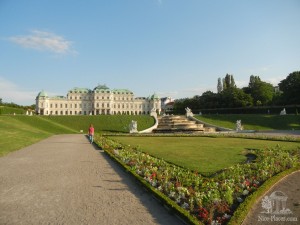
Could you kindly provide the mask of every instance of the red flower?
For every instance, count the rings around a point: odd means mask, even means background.
[[[151,179],[155,179],[156,178],[156,174],[157,173],[153,172],[150,177]]]
[[[199,217],[203,219],[207,219],[208,215],[208,211],[204,208],[202,206],[199,210]]]

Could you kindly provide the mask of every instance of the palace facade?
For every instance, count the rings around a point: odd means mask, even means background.
[[[36,113],[40,115],[98,115],[102,114],[107,115],[125,114],[132,115],[150,114],[151,110],[154,108],[159,115],[161,111],[161,99],[155,94],[149,97],[134,97],[133,92],[127,89],[111,89],[104,85],[99,85],[92,90],[87,88],[74,88],[68,91],[67,96],[57,96],[49,97],[45,91],[40,91],[36,98]]]

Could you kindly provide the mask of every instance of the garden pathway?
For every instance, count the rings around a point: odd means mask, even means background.
[[[85,136],[81,134],[77,135],[56,135],[25,148],[0,158],[0,224],[86,224],[121,225],[160,224],[171,225],[184,224],[175,215],[170,213],[161,205],[118,165],[107,157],[104,153],[95,146],[90,144]]]
[[[300,224],[300,170],[287,176],[282,179],[263,195],[261,199],[257,199],[255,204],[248,214],[244,221],[242,225],[263,225],[267,224],[282,225],[296,225]],[[286,209],[289,209],[291,212],[291,214],[286,214],[264,213],[268,210],[262,207],[262,199],[266,197],[270,197],[271,194],[276,192],[281,192],[287,197],[286,201]],[[281,202],[278,206],[280,211],[283,206]],[[273,207],[273,213],[276,209],[276,203]]]

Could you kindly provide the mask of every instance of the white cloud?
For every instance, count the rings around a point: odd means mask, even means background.
[[[278,85],[280,82],[281,81],[285,79],[287,77],[274,77],[272,78],[266,78],[265,81],[272,84],[274,86],[278,86]]]
[[[238,88],[240,88],[247,87],[249,83],[249,80],[236,80],[235,83]]]
[[[72,42],[67,40],[63,37],[50,32],[43,31],[37,30],[32,30],[29,35],[22,35],[10,37],[9,40],[25,48],[28,48],[43,51],[47,51],[52,52],[56,54],[76,54],[76,51],[72,48],[73,43]]]
[[[0,99],[1,97],[3,102],[11,103],[12,102],[21,105],[30,105],[35,104],[35,97],[36,97],[38,93],[36,92],[31,91],[27,91],[23,89],[17,85],[12,82],[1,77],[0,78]]]

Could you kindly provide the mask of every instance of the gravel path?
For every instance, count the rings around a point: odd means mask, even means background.
[[[100,150],[90,144],[84,135],[57,135],[25,148],[0,158],[0,224],[84,224],[121,225],[160,224],[171,225],[184,224],[175,215],[171,214],[161,205],[130,176]]]

